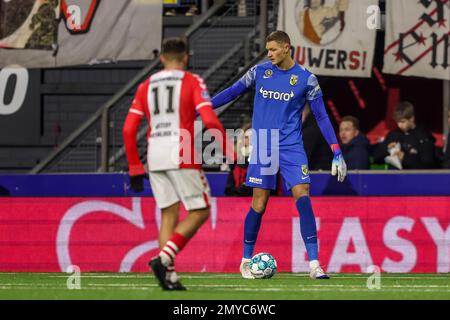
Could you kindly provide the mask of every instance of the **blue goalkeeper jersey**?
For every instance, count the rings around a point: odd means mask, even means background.
[[[302,112],[306,101],[310,101],[322,96],[322,92],[318,83],[316,76],[300,65],[296,64],[291,68],[287,70],[281,70],[269,61],[253,67],[238,81],[248,89],[255,87],[254,107],[252,125],[257,133],[261,129],[279,129],[279,147],[282,148],[288,146],[303,146],[301,130],[302,120]]]

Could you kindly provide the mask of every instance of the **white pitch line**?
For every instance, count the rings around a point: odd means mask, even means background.
[[[450,293],[449,290],[416,289],[403,290],[389,289],[372,290],[364,289],[353,289],[349,288],[343,289],[333,289],[333,290],[322,288],[299,288],[288,290],[283,290],[279,288],[259,288],[257,292],[281,292],[285,293],[300,292],[362,292],[366,293],[371,292],[377,293],[382,292],[397,292],[410,293],[417,292],[424,293],[422,292],[437,293]],[[131,288],[119,287],[114,289],[117,291],[147,291],[150,289],[147,287],[133,287]],[[32,290],[36,287],[16,287],[0,286],[0,290]],[[106,290],[110,288],[98,287],[89,287],[87,288],[82,286],[80,291],[97,291]],[[226,288],[226,290],[239,292],[240,291],[255,292],[255,290],[247,287],[241,288]],[[66,291],[78,292],[78,290],[69,290],[63,287],[48,287],[47,290],[62,290]],[[195,287],[200,290],[204,286],[197,285],[191,285],[188,287]],[[208,290],[212,289],[215,291],[221,291],[224,289],[208,287]],[[196,290],[192,290],[189,292],[199,292]]]
[[[27,287],[34,288],[38,287],[47,288],[51,287],[54,288],[67,288],[67,284],[61,284],[60,286],[53,284],[34,284],[31,286],[28,282],[27,284],[23,283],[4,283],[0,285],[2,286],[17,287]],[[82,286],[97,287],[132,287],[130,288],[139,287],[158,287],[158,285],[156,284],[91,284],[87,283],[89,284],[82,284]]]
[[[116,276],[100,275],[96,275],[94,276],[90,275],[86,275],[82,273],[81,272],[80,277],[85,278],[98,278],[117,279],[137,279],[154,278],[153,274],[136,276]],[[56,276],[50,276],[47,278],[66,278],[70,276],[70,274],[66,275]]]
[[[95,291],[93,290],[100,291],[104,291],[108,289],[109,288],[97,288],[93,287],[89,288],[86,288],[82,286],[80,290],[70,290],[66,288],[58,287],[49,287],[45,289],[50,290],[62,290],[70,292],[89,291]],[[3,290],[9,290],[7,291],[14,290],[24,290],[22,291],[28,290],[32,290],[35,288],[31,287],[22,287],[18,288],[10,287],[4,287],[0,286],[0,293],[2,289]],[[135,287],[137,288],[116,288],[115,291],[119,290],[124,291],[147,291],[150,289],[148,288],[141,288]]]
[[[305,290],[326,289],[335,290],[335,289],[368,291],[367,287],[352,285],[337,285],[329,284],[331,285],[320,284],[304,286],[299,285],[295,286],[280,284],[274,286],[263,288],[257,288],[245,285],[225,284],[190,284],[189,287],[208,288],[216,288],[233,289],[247,291],[262,291],[285,290],[289,291],[294,290]],[[112,287],[117,288],[128,288],[132,289],[137,288],[154,288],[159,286],[151,283],[145,284],[107,283],[108,284],[87,283],[89,284],[82,284],[83,287],[110,288]],[[409,289],[445,289],[450,287],[449,285],[381,285],[382,290],[387,288],[396,291],[402,291],[396,289],[408,289],[404,291],[409,291]],[[3,283],[0,287],[7,288],[24,288],[37,289],[35,287],[61,289],[66,289],[66,285],[56,286],[53,284],[34,284],[31,287],[29,283]],[[445,293],[450,290],[444,290]]]
[[[287,290],[283,290],[279,288],[258,288],[258,292],[266,292],[276,291],[285,293],[296,292],[362,292],[366,293],[371,292],[402,292],[406,293],[413,292],[429,292],[446,293],[450,293],[450,290],[443,290],[421,289],[397,290],[393,289],[387,289],[389,290],[382,289],[378,290],[360,289],[340,289],[332,288],[328,289],[322,288],[300,288]],[[255,290],[250,288],[227,288],[227,290],[232,291],[250,291],[255,292]],[[216,289],[214,288],[208,288],[211,289]]]
[[[419,276],[414,276],[414,273],[381,273],[382,277],[416,278],[421,279],[425,277],[435,278],[439,277],[440,278],[450,279],[450,273],[418,273]],[[115,273],[113,272],[109,273],[87,272],[81,274],[92,277],[118,277],[122,278],[133,277],[145,277],[153,275],[149,272],[143,272]],[[191,275],[186,275],[193,277],[240,277],[240,273],[234,272],[230,273],[226,272],[216,272],[212,273],[206,272],[191,272]],[[5,275],[47,275],[50,277],[63,277],[71,273],[67,274],[63,272],[0,272],[0,276]],[[353,277],[351,278],[367,277],[371,275],[371,273],[328,273],[330,276],[342,278]],[[299,273],[281,272],[276,275],[291,277],[308,277],[310,273],[303,272]],[[178,272],[182,274],[189,273],[189,272]]]
[[[448,280],[450,283],[450,277],[407,277],[389,276],[381,274],[381,279],[404,280]],[[179,273],[180,277],[184,279],[204,279],[206,280],[210,278],[219,279],[238,279],[243,278],[239,275],[235,276],[210,276],[208,275],[200,276],[184,275]],[[330,275],[331,280],[330,281],[334,280],[345,279],[355,279],[366,280],[371,274],[366,274],[368,275],[355,277],[356,276],[341,276],[337,277],[334,275]],[[300,276],[298,275],[291,275],[287,276],[283,274],[284,275],[275,275],[274,278],[288,279],[289,278],[295,279],[296,278],[309,279],[309,274]]]
[[[120,275],[112,274],[81,273],[81,278],[93,278],[116,279],[149,279],[153,278],[153,274],[149,273],[133,273]],[[381,279],[404,280],[446,280],[450,281],[450,273],[448,276],[441,274],[435,276],[429,275],[431,276],[417,276],[407,275],[403,276],[395,274],[385,274],[381,273]],[[231,273],[215,274],[199,273],[195,275],[186,275],[182,273],[179,273],[183,279],[239,279],[241,278],[240,274]],[[67,278],[71,274],[57,273],[12,273],[5,272],[0,273],[0,277],[3,275],[47,275],[48,278]],[[331,273],[330,275],[331,279],[359,279],[364,280],[372,274],[335,274]],[[293,278],[309,278],[309,274],[303,273],[281,273],[274,276],[282,279]]]

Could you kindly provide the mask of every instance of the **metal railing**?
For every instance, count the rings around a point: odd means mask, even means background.
[[[118,135],[116,128],[121,128],[127,109],[131,103],[133,90],[153,71],[159,66],[159,59],[154,59],[131,80],[127,83],[96,112],[35,167],[29,173],[52,172],[59,172],[96,171],[100,160],[102,172],[108,172],[108,155],[110,147],[109,142],[110,130],[113,137]],[[184,35],[187,39],[198,29],[213,16],[226,4],[226,0],[217,0],[214,4],[206,13],[198,18],[186,31]]]
[[[241,68],[254,59],[261,49],[257,37],[261,28],[257,27],[261,20],[257,13],[259,1],[246,1],[254,4],[254,16],[249,15],[247,10],[247,18],[232,20],[238,13],[238,2],[229,0],[218,1],[203,15],[196,18],[194,23],[184,34],[188,40],[191,55],[189,69],[202,75],[205,79],[212,94],[217,92],[236,75],[236,68]],[[126,170],[127,166],[123,145],[122,128],[128,109],[133,97],[133,92],[139,83],[160,67],[158,58],[151,62],[73,133],[47,157],[31,171],[31,173],[48,172],[87,172],[98,171],[102,172]],[[223,38],[219,41],[213,42],[214,35],[221,29],[226,29],[236,21],[242,24],[242,37],[234,36],[227,40]],[[147,142],[145,138],[147,129],[144,123],[138,132],[138,146],[141,155],[145,155]],[[218,57],[208,61],[199,52],[209,52],[201,46],[220,50]],[[272,9],[272,14],[276,10],[273,4],[277,1],[270,1],[269,10]],[[269,19],[269,25],[277,20],[272,15]],[[244,38],[236,43],[235,38]],[[213,16],[220,11],[221,16]],[[223,112],[227,108],[221,108],[219,112]]]
[[[231,18],[236,17],[236,9],[237,3],[234,2],[229,5],[221,16],[213,18],[207,27],[203,28],[197,32],[189,40],[190,54],[189,69],[194,72],[199,73],[208,85],[209,93],[214,94],[225,83],[236,74],[236,67],[245,65],[255,54],[256,48],[249,44],[254,43],[256,32],[254,17],[250,17],[249,20],[239,21],[240,24],[248,27],[240,32],[243,33],[241,41],[236,42],[236,36],[226,39],[227,35],[219,40],[220,43],[211,44],[211,40],[219,41],[213,37],[217,34],[218,29],[229,29],[237,20]],[[108,161],[109,168],[117,171],[126,170],[127,164],[124,147],[122,141],[117,141],[117,147]],[[147,143],[146,139],[147,127],[142,125],[137,134],[138,147],[142,162],[146,163],[145,159]],[[214,56],[205,56],[205,52],[211,55],[210,49],[213,45],[219,53],[218,58]],[[125,115],[116,119],[120,122],[120,118],[124,119]]]
[[[212,95],[221,91],[235,82],[251,67],[262,60],[265,55],[265,50],[261,52],[262,49],[260,43],[261,31],[266,28],[254,27],[253,25],[263,24],[270,31],[274,31],[277,18],[277,12],[276,1],[271,1],[265,8],[270,10],[267,19],[263,20],[258,17],[252,23],[252,27],[247,33],[244,38],[233,45],[218,59],[206,70],[202,69],[204,63],[201,56],[194,54],[195,59],[190,61],[190,67],[199,73],[208,85],[208,89]],[[230,23],[219,18],[207,28],[203,29],[199,32],[191,39],[194,44],[191,54],[199,50],[199,43],[206,42],[205,38],[212,34],[211,29],[215,27],[222,27],[228,23]],[[228,104],[217,109],[216,112],[219,117],[228,109],[237,104],[237,108],[232,113],[239,113],[239,104],[251,104],[253,93],[252,90]],[[112,168],[121,168],[126,171],[127,165],[124,146],[122,146],[109,158],[109,166]],[[146,139],[147,127],[141,127],[137,134],[140,153],[142,162],[146,164],[146,148],[147,144]],[[235,1],[234,4],[230,5],[222,17],[233,16],[236,14],[236,8],[237,4]],[[236,128],[240,126],[240,119],[235,119],[232,115],[221,120],[231,119],[234,123],[232,127]],[[224,121],[226,128],[229,121]],[[197,142],[198,137],[194,138]],[[264,34],[268,33],[264,30]],[[208,163],[210,159],[206,159]]]

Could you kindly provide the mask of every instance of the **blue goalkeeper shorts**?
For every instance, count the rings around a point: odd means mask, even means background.
[[[275,190],[277,185],[277,174],[279,170],[288,190],[291,190],[295,185],[302,184],[310,184],[310,179],[307,156],[305,152],[303,146],[294,146],[289,148],[280,149],[277,156],[276,154],[268,155],[266,159],[260,159],[260,157],[252,154],[247,172],[246,181],[246,186],[267,189],[271,189]]]

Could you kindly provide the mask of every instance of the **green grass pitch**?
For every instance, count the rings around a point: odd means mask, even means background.
[[[165,292],[160,289],[151,273],[81,273],[80,289],[68,290],[67,285],[69,274],[59,273],[0,273],[0,299],[112,299],[187,300],[250,300],[254,299],[263,300],[339,299],[441,299],[450,300],[450,274],[381,274],[381,288],[369,290],[366,285],[369,274],[331,274],[331,280],[311,280],[306,273],[277,273],[272,279],[248,280],[242,279],[238,273],[180,273],[182,282],[189,290],[184,292]]]

